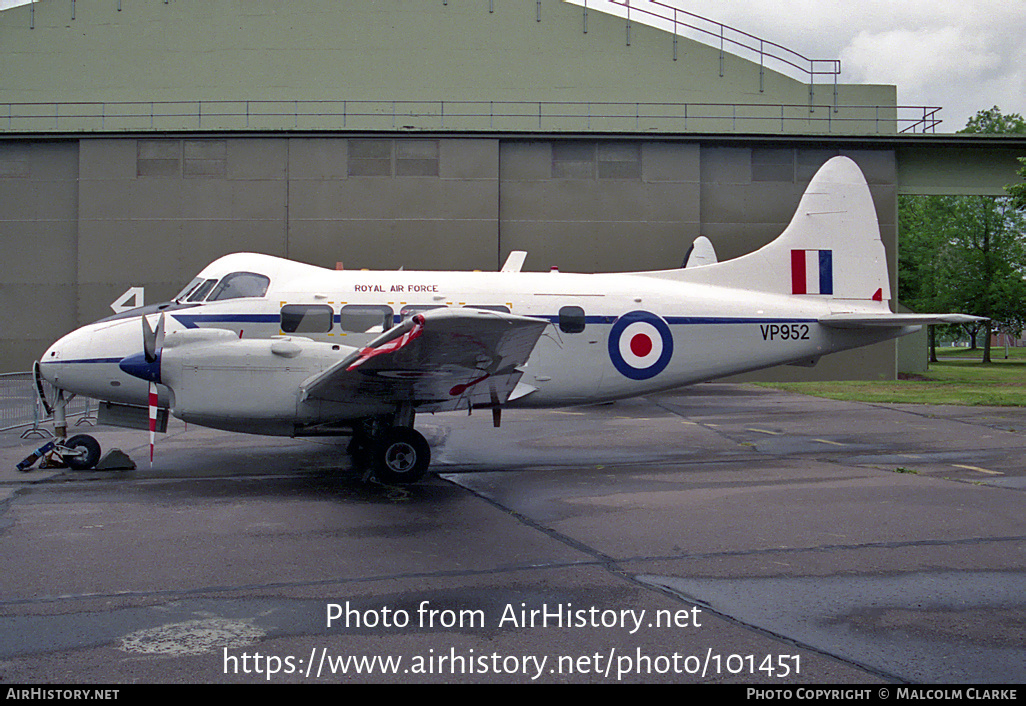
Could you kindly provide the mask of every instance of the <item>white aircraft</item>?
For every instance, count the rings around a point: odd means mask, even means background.
[[[845,157],[828,160],[810,183],[789,226],[777,239],[754,253],[719,263],[709,241],[699,237],[682,269],[614,274],[521,273],[524,253],[514,252],[500,272],[333,271],[259,254],[233,253],[210,264],[170,302],[125,312],[77,329],[56,342],[36,365],[37,374],[57,387],[58,448],[74,467],[91,467],[100,453],[95,440],[80,435],[64,442],[66,395],[82,395],[111,403],[105,409],[151,415],[158,407],[187,422],[230,431],[285,436],[351,435],[350,451],[384,482],[414,482],[428,469],[431,448],[414,426],[415,413],[490,407],[497,427],[502,407],[556,407],[628,398],[779,364],[811,365],[824,355],[909,334],[923,324],[973,321],[964,315],[894,315],[888,307],[891,296],[884,249],[870,192],[859,168]]]

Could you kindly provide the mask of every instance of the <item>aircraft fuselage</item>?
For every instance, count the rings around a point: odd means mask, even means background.
[[[548,407],[590,403],[640,395],[777,364],[809,361],[829,353],[900,335],[904,330],[885,329],[869,333],[826,327],[816,321],[832,311],[831,300],[749,292],[743,289],[672,281],[642,274],[593,274],[498,272],[334,271],[260,255],[236,254],[215,262],[199,275],[203,280],[218,279],[232,272],[258,272],[271,280],[264,296],[202,302],[181,301],[164,309],[169,342],[180,332],[222,331],[215,342],[236,342],[234,355],[224,356],[224,346],[211,347],[211,354],[186,361],[197,385],[214,386],[209,399],[223,401],[224,414],[177,406],[162,386],[160,400],[182,418],[210,426],[259,433],[291,434],[322,416],[339,420],[361,418],[388,409],[364,400],[304,410],[294,394],[301,382],[337,360],[343,350],[358,349],[412,312],[436,308],[490,307],[548,322],[525,367],[518,391],[504,406]],[[41,359],[41,373],[58,387],[90,397],[125,404],[146,405],[147,383],[122,371],[118,363],[140,349],[139,313],[128,312],[78,329],[54,344]],[[303,344],[302,352],[288,359],[269,350],[283,336]]]

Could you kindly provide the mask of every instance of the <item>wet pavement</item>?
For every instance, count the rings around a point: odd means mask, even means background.
[[[433,445],[435,473],[416,486],[396,489],[365,481],[333,443],[233,435],[173,423],[149,469],[146,432],[98,428],[93,431],[105,450],[119,446],[141,466],[132,472],[15,471],[13,466],[41,442],[0,435],[0,680],[10,683],[257,682],[716,682],[773,684],[826,683],[1022,683],[1026,678],[1026,453],[1026,410],[833,402],[744,385],[704,384],[676,393],[586,408],[504,412],[502,429],[492,429],[490,414],[421,415],[416,424]]]

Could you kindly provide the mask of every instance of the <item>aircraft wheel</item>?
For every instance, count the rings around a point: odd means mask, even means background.
[[[378,480],[384,483],[402,484],[413,483],[421,479],[426,472],[430,463],[430,447],[424,437],[414,429],[406,427],[393,427],[385,433],[375,449],[374,456],[375,474]]]
[[[78,451],[84,451],[84,455],[68,456],[65,460],[68,466],[74,470],[87,470],[95,467],[100,458],[101,452],[101,448],[98,442],[92,436],[86,435],[76,435],[67,440],[63,445],[66,448]]]

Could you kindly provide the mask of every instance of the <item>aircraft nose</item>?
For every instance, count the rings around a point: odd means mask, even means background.
[[[40,361],[40,372],[43,378],[59,388],[86,397],[128,404],[138,404],[146,399],[147,385],[119,369],[119,362],[140,348],[138,322],[126,321],[100,321],[84,326],[69,333],[48,348]]]
[[[43,378],[56,385],[61,374],[67,372],[68,363],[76,359],[82,348],[88,345],[88,335],[77,329],[67,334],[51,345],[44,353],[40,361],[40,372]]]
[[[61,359],[61,349],[60,340],[49,347],[44,353],[40,360],[39,371],[43,379],[55,385],[56,366]]]

